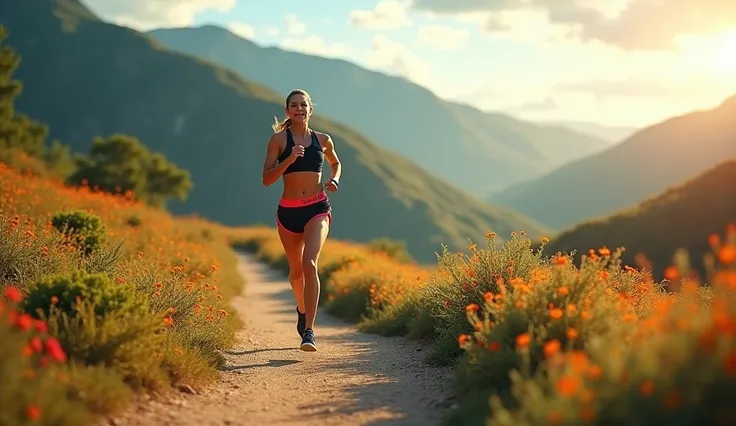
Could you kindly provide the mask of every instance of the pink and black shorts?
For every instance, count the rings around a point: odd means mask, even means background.
[[[296,199],[281,199],[277,209],[277,225],[292,233],[303,233],[306,225],[311,219],[326,216],[331,223],[332,217],[332,212],[330,203],[326,193],[322,192],[316,195],[304,198]]]

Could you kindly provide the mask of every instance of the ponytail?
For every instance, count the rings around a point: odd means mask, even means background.
[[[291,119],[287,118],[283,121],[278,120],[278,118],[274,117],[275,121],[276,122],[272,125],[272,129],[273,129],[275,133],[277,133],[291,126]]]

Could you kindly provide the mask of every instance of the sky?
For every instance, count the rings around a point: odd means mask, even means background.
[[[406,78],[431,90],[439,97],[465,103],[487,111],[501,111],[529,120],[572,120],[619,126],[644,126],[696,110],[711,108],[736,93],[736,0],[315,0],[311,1],[201,0],[82,0],[103,19],[143,31],[155,28],[217,24],[257,44],[350,61],[365,68]]]

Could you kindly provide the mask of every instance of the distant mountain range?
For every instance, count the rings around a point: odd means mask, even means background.
[[[613,143],[618,143],[623,141],[635,133],[638,129],[634,127],[616,126],[609,126],[595,123],[569,120],[549,120],[547,124],[567,127],[578,132],[591,135]]]
[[[271,89],[215,64],[167,49],[147,35],[104,22],[77,0],[3,0],[0,4],[0,24],[9,29],[6,44],[16,50],[23,60],[14,77],[23,82],[23,93],[16,101],[17,110],[50,125],[50,137],[64,142],[78,152],[87,152],[94,136],[105,136],[118,132],[136,136],[153,150],[163,152],[171,161],[190,171],[195,187],[187,201],[168,205],[177,214],[195,213],[228,225],[250,225],[262,223],[274,226],[281,183],[265,189],[261,183],[261,171],[273,116],[283,116],[284,89],[278,94]],[[335,213],[331,236],[361,242],[384,236],[405,241],[410,252],[418,261],[435,261],[434,253],[443,242],[454,248],[466,248],[467,238],[480,239],[489,227],[502,236],[522,229],[535,236],[550,232],[547,228],[510,210],[487,205],[465,192],[469,185],[456,186],[434,176],[448,166],[458,171],[471,165],[458,163],[452,153],[465,142],[458,141],[459,130],[450,132],[435,151],[443,160],[433,169],[416,165],[422,158],[425,130],[416,130],[409,118],[391,120],[405,131],[414,147],[406,158],[375,143],[343,123],[326,118],[324,104],[334,96],[342,109],[363,108],[363,96],[306,85],[314,94],[319,105],[311,126],[332,136],[345,168],[340,191],[331,197]],[[367,94],[385,90],[382,104],[372,104],[385,113],[374,116],[377,121],[401,109],[390,95],[404,96],[408,89],[427,99],[408,115],[417,119],[412,123],[433,123],[429,116],[470,118],[431,97],[426,90],[399,80],[386,80],[391,84],[374,86],[366,79],[362,90]],[[264,64],[261,72],[288,75],[289,64],[272,64]],[[297,79],[288,79],[288,89],[306,83]],[[466,132],[478,131],[481,126],[461,127]],[[355,67],[345,67],[360,75],[369,75]],[[310,71],[307,67],[292,76]],[[329,77],[339,81],[340,74]],[[483,152],[479,146],[471,152]]]
[[[427,89],[404,79],[365,69],[345,61],[301,54],[272,47],[262,47],[217,26],[207,25],[193,28],[159,29],[148,33],[166,47],[210,61],[232,70],[245,78],[262,84],[283,95],[297,87],[308,90],[317,104],[317,111],[349,126],[376,143],[408,158],[440,177],[480,197],[515,183],[538,176],[568,162],[601,151],[611,144],[597,136],[581,133],[559,125],[545,125],[519,120],[504,114],[486,113],[472,107],[440,99]]]
[[[736,96],[732,96],[714,109],[697,111],[667,120],[636,132],[626,140],[592,156],[575,161],[529,181],[514,185],[489,197],[489,202],[506,206],[529,216],[557,230],[563,230],[581,222],[608,215],[616,211],[633,206],[664,191],[671,186],[695,177],[713,166],[736,156]]]

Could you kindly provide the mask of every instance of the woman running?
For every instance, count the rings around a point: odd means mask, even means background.
[[[317,351],[313,328],[314,328],[320,292],[320,284],[317,267],[319,255],[328,234],[332,218],[331,206],[325,191],[332,192],[337,191],[341,172],[341,165],[335,151],[334,142],[328,134],[317,132],[309,128],[308,123],[313,111],[313,105],[309,94],[303,90],[293,90],[287,97],[285,103],[286,119],[282,122],[277,119],[273,126],[274,132],[269,141],[262,176],[263,184],[268,187],[283,176],[284,185],[276,216],[279,237],[284,248],[289,267],[289,279],[297,304],[297,330],[302,339],[300,349],[304,351]],[[326,158],[332,175],[324,187],[321,183],[323,163]]]

